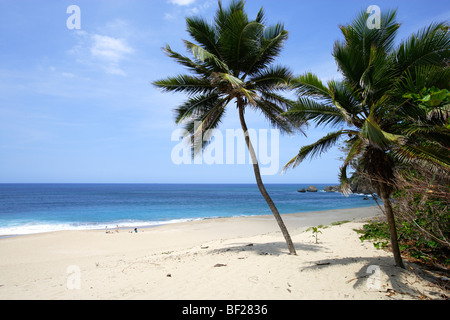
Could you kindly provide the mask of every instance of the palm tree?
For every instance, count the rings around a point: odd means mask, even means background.
[[[288,36],[287,32],[282,24],[267,26],[264,12],[262,8],[258,13],[255,20],[250,20],[244,10],[245,1],[233,1],[228,8],[223,8],[221,1],[212,24],[199,17],[186,18],[188,33],[196,43],[184,39],[184,45],[194,57],[190,58],[173,51],[168,45],[163,49],[168,56],[189,69],[193,75],[180,75],[156,81],[152,84],[166,92],[178,92],[188,94],[190,98],[175,110],[176,124],[182,124],[190,135],[194,152],[201,150],[208,143],[203,143],[211,129],[217,128],[223,118],[230,103],[235,102],[246,143],[252,160],[255,177],[259,190],[273,213],[286,241],[290,254],[296,254],[290,235],[274,203],[268,193],[262,181],[257,157],[248,133],[245,117],[245,113],[248,108],[261,112],[272,124],[283,132],[291,133],[297,126],[280,115],[288,109],[289,101],[281,95],[283,90],[289,90],[288,82],[293,75],[288,68],[274,64],[275,58],[279,55]]]
[[[449,130],[441,126],[437,129],[429,124],[423,110],[402,95],[406,92],[417,92],[422,86],[443,85],[447,87],[450,79],[448,69],[443,65],[449,56],[450,36],[445,24],[432,24],[395,47],[394,42],[399,26],[395,21],[396,11],[390,11],[382,15],[380,29],[370,29],[365,25],[369,15],[363,11],[350,25],[340,27],[345,41],[337,41],[334,46],[333,55],[343,79],[339,81],[329,81],[326,85],[315,75],[310,72],[295,78],[291,82],[299,97],[291,109],[283,115],[296,121],[313,121],[318,125],[338,127],[339,130],[331,132],[311,145],[302,147],[297,155],[287,163],[283,170],[299,165],[305,158],[319,155],[338,143],[341,138],[346,138],[349,145],[344,162],[339,174],[342,189],[345,194],[350,192],[347,171],[349,165],[357,159],[362,171],[370,180],[383,202],[389,226],[391,244],[396,265],[404,268],[399,248],[394,216],[390,200],[393,189],[395,163],[419,162],[423,165],[449,169],[450,163],[448,152],[442,153],[442,148],[437,148],[433,140],[449,142]],[[417,143],[426,131],[430,144]]]

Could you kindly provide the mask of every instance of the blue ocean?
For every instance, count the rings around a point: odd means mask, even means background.
[[[185,221],[221,217],[263,215],[272,214],[255,184],[219,184],[215,185],[185,184],[0,184],[0,235],[12,235],[38,233],[51,231],[99,229],[121,227],[146,227]],[[356,194],[346,197],[339,193],[328,193],[323,191],[324,185],[316,184],[319,193],[298,193],[297,189],[306,188],[310,185],[276,184],[266,186],[281,214],[372,206],[376,204],[371,198],[364,200],[365,196]]]

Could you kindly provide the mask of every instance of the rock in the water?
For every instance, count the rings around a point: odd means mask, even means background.
[[[308,192],[318,192],[318,189],[314,186],[309,186],[307,189]]]
[[[324,188],[324,191],[327,192],[340,192],[341,190],[340,185],[336,185],[338,186],[328,186]]]
[[[305,193],[306,191],[306,189],[304,188],[297,190],[298,192]]]

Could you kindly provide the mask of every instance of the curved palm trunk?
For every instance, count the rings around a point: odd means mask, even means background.
[[[389,227],[390,237],[391,244],[395,262],[396,266],[405,269],[402,259],[399,247],[397,233],[396,225],[392,208],[389,196],[386,191],[386,187],[385,187],[384,183],[380,183],[380,195],[382,199],[385,209],[387,219]]]
[[[245,121],[244,114],[244,108],[239,100],[238,105],[239,113],[241,125],[244,133],[246,143],[252,160],[256,181],[260,192],[264,198],[271,210],[277,222],[286,241],[289,251],[291,255],[296,255],[296,251],[289,233],[279,212],[267,191],[262,181],[258,161],[248,133],[248,129]]]

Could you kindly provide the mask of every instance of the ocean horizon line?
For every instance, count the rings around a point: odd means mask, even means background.
[[[219,182],[215,183],[203,182],[145,182],[0,182],[0,185],[47,185],[51,184],[56,185],[117,185],[257,185],[256,182]],[[339,185],[339,182],[308,182],[296,183],[292,182],[282,183],[276,182],[278,183],[263,183],[266,185]]]

